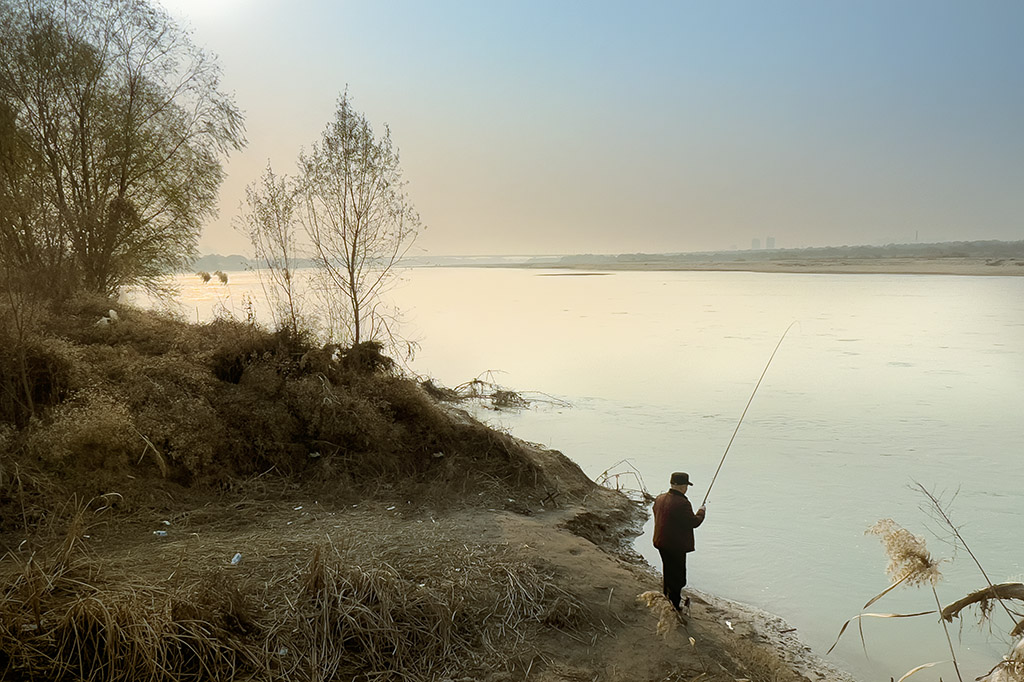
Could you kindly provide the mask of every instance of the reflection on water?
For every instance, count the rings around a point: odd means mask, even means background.
[[[1023,578],[1019,457],[1024,435],[1020,394],[1024,381],[1024,278],[724,273],[619,273],[598,277],[552,277],[536,271],[432,268],[408,271],[392,295],[404,312],[406,336],[422,344],[411,368],[450,386],[490,371],[510,389],[542,391],[572,403],[570,408],[543,405],[516,413],[487,413],[492,421],[521,437],[563,451],[594,476],[626,457],[639,469],[652,493],[663,489],[672,470],[686,470],[696,482],[690,498],[701,499],[751,391],[781,333],[795,320],[750,408],[708,501],[708,521],[697,531],[698,550],[690,562],[691,585],[780,613],[819,654],[833,642],[841,624],[888,584],[881,544],[863,531],[880,518],[890,517],[926,538],[934,555],[953,557],[945,535],[920,509],[924,499],[907,489],[914,480],[955,499],[951,513],[994,581]],[[871,660],[865,659],[856,633],[848,633],[830,659],[866,679],[897,677],[918,664],[949,659],[940,625],[931,619],[866,622],[864,629]],[[241,314],[243,292],[259,292],[253,273],[231,273],[228,285],[181,277],[185,315],[205,320],[217,308]],[[987,671],[1007,649],[968,628],[962,633],[962,669],[972,677]],[[947,603],[985,584],[962,550],[954,563],[944,564],[939,595]],[[935,604],[928,592],[899,589],[871,608],[885,611],[926,610]],[[916,674],[918,678],[953,677],[951,665]],[[646,534],[636,548],[656,566],[657,558]],[[257,313],[267,319],[266,303],[254,293]]]

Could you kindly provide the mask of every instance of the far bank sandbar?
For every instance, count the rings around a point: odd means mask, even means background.
[[[501,267],[521,267],[534,269],[608,271],[724,271],[774,273],[950,275],[963,276],[1024,276],[1024,259],[937,258],[933,259],[913,258],[859,259],[854,258],[792,259],[773,260],[750,258],[739,258],[732,260],[642,260],[622,262],[527,263]]]

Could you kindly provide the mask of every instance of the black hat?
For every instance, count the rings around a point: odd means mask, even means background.
[[[692,485],[688,473],[682,472],[676,472],[671,475],[670,482],[671,485]]]

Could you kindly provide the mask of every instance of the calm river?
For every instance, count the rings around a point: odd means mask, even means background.
[[[421,343],[411,369],[451,387],[493,370],[493,379],[514,391],[547,393],[572,407],[540,402],[521,412],[484,412],[484,418],[518,436],[564,452],[593,477],[627,459],[654,494],[664,489],[671,471],[687,470],[696,484],[689,496],[698,506],[767,358],[785,329],[795,320],[747,413],[708,501],[708,520],[697,532],[697,551],[690,560],[690,585],[782,615],[814,650],[823,655],[846,620],[889,584],[881,542],[863,531],[887,516],[925,538],[933,555],[950,558],[937,592],[944,605],[985,584],[968,555],[947,542],[949,534],[927,514],[924,497],[908,488],[916,481],[942,496],[966,540],[994,582],[1024,579],[1024,519],[1021,457],[1024,440],[1024,277],[637,272],[586,274],[509,269],[425,268],[408,271],[391,295],[404,312],[404,335]],[[935,618],[864,620],[867,656],[853,627],[828,659],[864,680],[897,678],[919,664],[950,659],[945,637]],[[187,316],[207,319],[216,307],[241,314],[243,294],[263,295],[252,273],[229,273],[229,284],[202,284],[194,275],[179,278]],[[989,636],[970,623],[952,631],[966,680],[984,673],[1007,652],[1008,619],[1004,613]],[[868,609],[874,612],[924,611],[936,606],[930,590],[901,587]],[[914,680],[956,679],[951,664],[946,663],[916,674]],[[635,547],[659,568],[649,526]]]

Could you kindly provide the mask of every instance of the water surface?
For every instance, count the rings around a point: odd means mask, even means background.
[[[626,458],[655,494],[665,488],[671,471],[687,470],[696,484],[689,496],[699,505],[760,373],[784,330],[795,321],[752,403],[708,500],[708,520],[697,532],[697,551],[689,560],[691,585],[783,615],[815,651],[824,653],[845,621],[888,584],[881,543],[863,532],[878,519],[890,517],[925,538],[935,556],[954,557],[945,530],[921,509],[925,499],[907,488],[917,481],[949,500],[954,519],[994,582],[1024,578],[1020,456],[1024,433],[1020,392],[1024,384],[1024,278],[891,275],[621,272],[599,276],[550,276],[561,273],[510,269],[426,268],[409,271],[392,294],[404,313],[404,332],[421,343],[411,369],[452,387],[487,372],[510,389],[547,393],[572,407],[539,402],[530,410],[484,414],[495,425],[569,455],[593,478]],[[896,678],[918,664],[950,659],[940,625],[932,620],[869,620],[864,624],[869,660],[855,632],[848,632],[829,660],[866,680]],[[181,277],[187,314],[204,319],[216,308],[241,313],[243,291],[260,292],[253,273],[231,273],[228,285]],[[966,679],[985,673],[1007,651],[1005,643],[969,627],[954,631]],[[977,569],[962,551],[944,568],[938,596],[946,604],[985,584]],[[872,607],[871,611],[917,611],[935,607],[931,590],[899,589]],[[947,664],[916,674],[914,679],[954,679],[952,667]],[[649,525],[636,548],[657,567]],[[1008,631],[1005,614],[995,628]],[[256,294],[260,315],[268,310]]]

